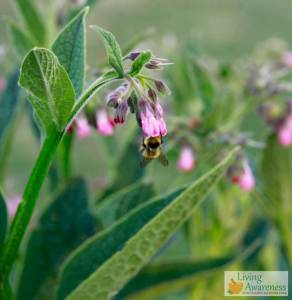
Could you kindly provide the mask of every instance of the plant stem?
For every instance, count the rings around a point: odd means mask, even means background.
[[[42,185],[45,179],[52,161],[58,145],[61,139],[62,133],[58,132],[57,129],[53,129],[48,135],[42,146],[38,157],[26,186],[21,203],[18,209],[12,224],[5,244],[4,245],[0,260],[1,272],[1,279],[5,281],[10,273],[14,261],[18,253],[19,247],[25,232],[30,220]]]

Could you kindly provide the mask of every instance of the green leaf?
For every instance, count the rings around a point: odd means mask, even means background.
[[[168,294],[173,291],[187,287],[194,284],[195,281],[219,271],[225,269],[233,263],[237,262],[246,258],[254,251],[254,244],[241,251],[215,258],[211,257],[207,259],[199,261],[188,260],[166,263],[156,263],[144,268],[142,272],[125,286],[123,290],[114,299],[149,300],[155,299],[164,294]]]
[[[97,218],[101,221],[104,227],[107,227],[112,224],[117,220],[122,217],[141,204],[145,203],[148,200],[154,196],[154,188],[153,184],[140,182],[129,186],[111,195],[100,204],[96,209],[96,214]]]
[[[21,14],[26,25],[27,29],[33,36],[39,44],[38,46],[45,46],[47,37],[46,26],[45,21],[44,23],[45,18],[41,16],[37,10],[36,6],[34,5],[33,1],[29,0],[15,0],[15,2],[19,10],[20,14]]]
[[[131,69],[129,73],[132,76],[134,76],[140,73],[140,72],[146,63],[151,59],[152,55],[153,54],[149,51],[144,51],[139,54],[139,55],[135,60],[132,65]]]
[[[57,299],[63,299],[84,280],[107,260],[124,246],[127,241],[134,235],[148,222],[177,197],[181,193],[182,189],[181,188],[166,196],[156,198],[138,207],[129,214],[109,228],[94,236],[81,246],[69,257],[65,263],[59,280],[60,282],[57,294]]]
[[[63,66],[59,62],[57,58],[50,50],[42,48],[35,48],[26,55],[21,68],[21,72],[19,82],[22,87],[26,89],[30,96],[29,99],[36,112],[37,116],[44,128],[48,131],[53,127],[57,127],[60,131],[64,129],[67,124],[75,99],[74,89],[67,73]]]
[[[3,195],[1,189],[0,191],[0,248],[4,241],[6,233],[8,220],[6,203]]]
[[[233,160],[238,148],[230,152],[226,158],[210,171],[190,186],[187,190],[183,192],[147,223],[133,236],[123,245],[119,244],[118,251],[107,260],[91,274],[87,273],[89,277],[80,284],[67,298],[68,300],[79,299],[107,299],[112,297],[143,267],[144,267],[151,258],[193,213],[196,207],[200,204],[207,194],[225,172],[227,168]],[[74,258],[78,260],[78,255],[82,256],[84,250],[92,244],[88,240],[71,259],[74,261]],[[145,215],[140,215],[141,220]],[[153,201],[147,205],[153,205]],[[116,235],[110,235],[113,237],[116,239]],[[94,259],[91,254],[91,261]],[[134,216],[134,211],[130,216]],[[130,217],[124,219],[128,221]],[[90,260],[89,255],[86,260]],[[124,232],[123,229],[118,232]],[[93,264],[91,270],[93,272]],[[66,266],[64,270],[66,273]]]
[[[11,125],[11,124],[15,118],[16,114],[18,110],[19,96],[19,88],[17,83],[19,74],[18,67],[9,77],[8,79],[6,88],[0,96],[0,148],[4,143],[4,139],[6,135],[7,131]]]
[[[34,299],[42,286],[49,280],[55,278],[60,265],[67,255],[87,238],[96,232],[96,223],[88,208],[88,195],[85,181],[81,179],[75,179],[68,184],[63,190],[49,205],[41,215],[38,224],[32,233],[29,239],[24,262],[24,267],[21,275],[18,293],[18,299]]]
[[[75,16],[65,27],[59,34],[57,38],[52,47],[52,49],[56,56],[58,57],[59,61],[66,70],[73,84],[77,97],[81,94],[83,90],[85,69],[85,48],[86,50],[85,41],[85,18],[90,8],[86,7]]]
[[[18,25],[13,22],[8,22],[8,29],[13,47],[15,50],[17,55],[21,60],[26,55],[28,51],[32,49],[37,44],[34,41],[27,32],[22,29]]]
[[[116,39],[112,33],[101,28],[97,26],[91,26],[92,29],[99,33],[100,37],[101,36],[105,46],[108,58],[108,61],[110,65],[114,68],[120,77],[123,77],[124,73],[122,61],[122,54],[121,49]]]

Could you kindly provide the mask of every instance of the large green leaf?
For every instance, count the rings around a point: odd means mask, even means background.
[[[74,89],[67,73],[63,66],[59,62],[57,58],[50,50],[42,48],[35,48],[28,53],[23,62],[19,81],[20,85],[28,91],[30,100],[36,112],[38,118],[47,131],[56,126],[60,131],[66,126],[75,100],[75,96]]]
[[[128,240],[134,235],[148,222],[164,208],[170,203],[181,193],[182,189],[179,189],[166,196],[153,199],[150,201],[131,211],[131,213],[120,220],[108,229],[93,237],[89,240],[72,254],[65,263],[60,278],[60,282],[58,290],[58,299],[63,299],[84,280],[108,259],[123,247]]]
[[[175,262],[155,263],[144,268],[141,273],[127,284],[123,289],[114,299],[130,299],[149,300],[156,299],[158,296],[169,293],[178,289],[181,289],[191,285],[197,280],[214,273],[227,268],[231,264],[246,259],[254,251],[256,244],[253,244],[248,247],[230,254],[215,258],[210,258],[198,261],[188,260],[179,261]]]
[[[8,219],[7,214],[7,210],[5,200],[0,188],[0,249],[2,245],[5,238],[7,226]]]
[[[60,33],[57,38],[52,47],[53,52],[55,53],[59,60],[59,61],[66,70],[72,82],[75,89],[76,95],[79,96],[83,90],[85,69],[85,48],[86,50],[85,41],[85,18],[89,10],[88,7],[78,13],[66,26]]]
[[[104,43],[104,45],[106,49],[107,54],[109,63],[116,71],[119,75],[121,77],[123,77],[124,72],[123,68],[122,59],[122,54],[121,49],[116,39],[112,33],[101,28],[97,26],[91,26],[92,29],[99,33]]]
[[[111,298],[143,267],[144,267],[151,258],[161,247],[193,213],[195,208],[198,206],[218,180],[224,173],[232,161],[237,150],[235,149],[228,154],[226,158],[210,171],[190,186],[187,190],[183,192],[162,210],[158,214],[154,216],[133,236],[128,240],[125,245],[120,245],[119,251],[112,255],[94,272],[85,280],[66,298],[69,299],[106,299]],[[80,248],[76,255],[71,258],[73,261],[83,254],[83,250],[87,248],[91,241],[90,241]],[[110,236],[116,239],[116,234]],[[149,202],[148,205],[152,204],[156,202]],[[145,217],[141,213],[140,218]],[[126,217],[126,222],[130,219]],[[88,256],[86,260],[91,260]],[[65,266],[64,272],[67,271]],[[135,226],[133,222],[131,226]],[[136,212],[134,211],[131,216]]]
[[[11,40],[13,47],[16,52],[17,56],[21,59],[26,55],[28,51],[32,49],[36,44],[35,42],[26,31],[25,31],[18,25],[12,22],[8,22],[8,28],[10,35]]]
[[[111,195],[104,200],[101,204],[97,206],[96,210],[96,214],[97,218],[101,221],[104,227],[106,227],[114,223],[114,221],[122,217],[135,208],[141,204],[142,204],[154,196],[154,189],[153,184],[147,183],[139,182],[123,189]]]
[[[40,289],[48,280],[52,281],[56,276],[60,265],[67,255],[87,238],[96,232],[96,223],[94,217],[89,213],[87,190],[84,180],[80,179],[76,179],[69,183],[64,189],[49,205],[42,214],[36,227],[30,236],[24,262],[24,267],[21,275],[18,293],[18,299],[33,299],[38,293]]]
[[[18,69],[12,73],[8,79],[6,88],[1,95],[0,102],[0,149],[3,144],[3,140],[7,131],[15,117],[18,109],[19,92],[19,88],[17,83],[19,74]]]
[[[20,13],[22,16],[28,30],[33,36],[39,44],[37,45],[40,46],[45,46],[47,36],[45,20],[39,13],[35,5],[32,0],[15,0],[15,2],[18,8]]]

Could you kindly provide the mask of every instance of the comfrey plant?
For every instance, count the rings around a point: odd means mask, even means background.
[[[168,89],[163,81],[141,74],[144,66],[149,69],[160,69],[169,64],[167,60],[154,57],[150,51],[133,52],[123,57],[119,44],[111,33],[97,26],[91,27],[103,40],[107,53],[109,64],[112,68],[103,74],[81,93],[80,88],[83,84],[84,71],[74,74],[72,62],[66,61],[66,51],[72,51],[72,49],[64,49],[64,44],[76,22],[83,21],[88,9],[86,8],[60,33],[53,45],[51,50],[44,48],[33,48],[25,57],[20,70],[19,83],[27,92],[28,98],[34,109],[36,120],[42,130],[43,136],[43,143],[40,153],[26,187],[15,217],[6,243],[1,254],[1,278],[5,280],[10,272],[24,234],[34,209],[39,192],[50,166],[58,146],[66,133],[72,131],[76,126],[78,136],[83,137],[90,135],[90,125],[82,111],[97,91],[102,87],[114,81],[122,81],[121,85],[109,94],[106,105],[115,109],[114,124],[123,124],[129,111],[136,115],[138,124],[142,129],[144,137],[166,136],[167,130],[163,115],[163,111],[158,94],[163,95],[168,94]],[[109,120],[105,110],[99,110],[96,114],[96,126],[101,135],[111,135],[113,130],[113,123]],[[79,58],[76,51],[76,60],[80,68],[84,68],[84,60]],[[130,68],[125,68],[124,63],[127,59],[131,61]],[[81,74],[81,78],[76,78]]]

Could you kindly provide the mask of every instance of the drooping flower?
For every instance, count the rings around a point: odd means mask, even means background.
[[[289,115],[286,119],[283,124],[279,129],[278,132],[278,139],[280,144],[285,147],[288,147],[292,145],[292,115]]]
[[[193,151],[191,147],[189,146],[183,146],[180,152],[179,158],[177,162],[177,167],[179,171],[184,172],[192,171],[195,167],[195,156]]]
[[[167,129],[166,124],[163,117],[163,109],[159,102],[156,103],[151,105],[146,99],[142,98],[139,101],[139,114],[141,122],[141,126],[143,131],[144,136],[147,137],[165,136],[167,133]]]
[[[20,195],[13,195],[7,198],[7,208],[9,217],[11,220],[14,216],[17,210],[18,206],[22,199]]]
[[[121,101],[123,102],[119,103],[116,109],[114,120],[115,123],[118,124],[123,124],[125,121],[128,111],[129,106],[127,101]]]
[[[114,131],[114,123],[109,117],[106,111],[107,110],[101,109],[103,110],[98,110],[96,114],[96,120],[97,130],[101,135],[105,136],[109,136],[113,135]]]
[[[228,171],[229,176],[230,176],[233,183],[238,185],[243,191],[249,192],[253,190],[255,186],[255,178],[249,165],[247,161],[243,160],[241,160],[241,161],[230,167]]]
[[[77,117],[75,121],[76,127],[76,132],[78,137],[80,138],[84,138],[90,136],[91,132],[91,128],[89,123],[87,119],[83,116],[81,115]]]

